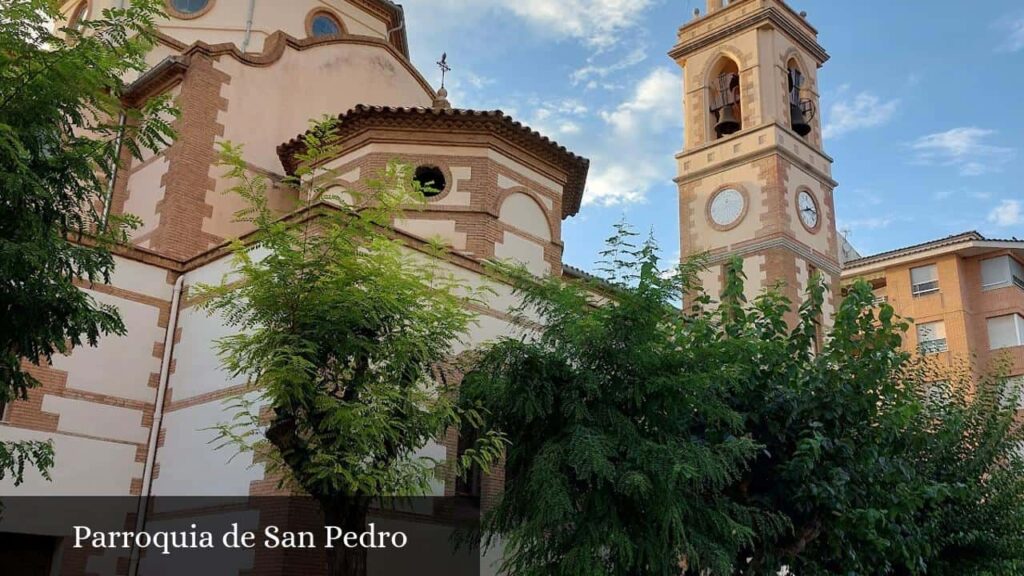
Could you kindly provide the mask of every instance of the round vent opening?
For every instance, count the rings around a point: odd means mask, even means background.
[[[441,194],[446,188],[447,184],[444,172],[439,168],[435,166],[419,166],[414,173],[414,179],[420,186],[424,196],[429,198]]]

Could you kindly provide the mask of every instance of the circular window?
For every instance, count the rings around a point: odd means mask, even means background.
[[[435,166],[421,166],[416,169],[413,180],[418,183],[425,197],[433,197],[442,193],[446,187],[446,179],[442,170]]]
[[[335,36],[342,33],[342,27],[339,21],[332,15],[322,12],[317,12],[312,18],[310,25],[310,35],[313,37],[320,37]]]
[[[210,7],[212,0],[168,0],[168,6],[172,15],[179,17],[191,18],[199,16],[203,13]]]

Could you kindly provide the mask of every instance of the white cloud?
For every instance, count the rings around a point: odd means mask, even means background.
[[[674,126],[682,126],[680,105],[682,100],[680,76],[667,68],[662,67],[656,69],[639,83],[630,99],[620,104],[615,110],[601,113],[602,118],[611,125],[618,136],[636,136],[641,132],[663,128],[665,123],[670,123]]]
[[[601,112],[600,116],[611,129],[604,137],[598,152],[592,160],[592,169],[583,203],[610,206],[644,202],[649,189],[659,183],[669,183],[675,174],[672,146],[682,137],[681,77],[665,66],[653,70],[637,84],[632,94],[612,110]]]
[[[610,48],[619,42],[622,33],[636,25],[642,13],[653,4],[652,0],[497,0],[503,7],[536,26],[561,36],[579,39],[591,47],[601,49]]]
[[[637,171],[636,166],[632,166],[622,163],[609,163],[602,163],[602,167],[588,177],[587,191],[584,195],[584,204],[596,204],[604,206],[614,206],[622,204],[636,203],[644,201],[649,175],[644,175]]]
[[[854,131],[881,126],[889,122],[899,107],[900,101],[895,99],[885,101],[870,92],[863,92],[847,97],[841,96],[850,89],[847,85],[840,88],[840,96],[831,107],[823,129],[824,138],[837,138]]]
[[[1008,52],[1015,52],[1024,50],[1024,16],[1019,16],[1015,18],[1007,18],[1003,19],[996,24],[997,28],[1003,30],[1007,34],[1002,43],[998,48],[999,51]]]
[[[602,65],[595,64],[595,57],[588,58],[586,65],[574,71],[569,78],[574,86],[586,82],[587,88],[594,88],[600,85],[597,79],[605,79],[611,74],[632,68],[646,60],[647,56],[646,50],[642,47],[637,47],[619,59],[611,63]]]
[[[581,101],[574,99],[543,101],[537,98],[532,98],[527,102],[532,111],[525,117],[525,121],[528,126],[546,136],[554,138],[579,134],[584,130],[581,121],[589,116],[589,109]]]
[[[575,39],[594,49],[603,50],[612,48],[625,38],[625,33],[636,26],[645,11],[658,0],[430,0],[410,3],[406,8],[410,22],[443,38],[445,34],[437,34],[438,29],[448,30],[487,18],[497,23],[503,17],[495,11],[511,13],[534,28],[557,37]]]
[[[1003,200],[999,205],[991,211],[988,217],[989,222],[1001,227],[1006,227],[1020,225],[1024,224],[1024,206],[1020,201],[1014,200]]]
[[[942,132],[926,135],[913,142],[910,146],[916,153],[916,163],[927,165],[939,165],[956,167],[962,176],[975,176],[999,170],[1007,162],[1012,159],[1015,153],[1013,149],[994,145],[986,142],[996,131],[974,127],[961,127]]]

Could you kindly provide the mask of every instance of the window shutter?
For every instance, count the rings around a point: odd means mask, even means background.
[[[992,288],[1001,287],[1009,284],[1010,280],[1010,260],[1008,256],[988,259],[982,261],[981,266],[983,288]]]
[[[1024,335],[1020,326],[1021,319],[1017,314],[998,317],[988,319],[988,329],[990,349],[995,350],[1016,346],[1020,344]]]
[[[915,285],[920,284],[937,281],[937,267],[933,265],[921,267],[912,269],[911,272],[912,281]]]

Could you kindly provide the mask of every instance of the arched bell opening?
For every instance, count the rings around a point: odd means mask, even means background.
[[[805,97],[806,89],[805,84],[807,80],[796,59],[792,57],[787,64],[788,85],[788,96],[790,123],[790,127],[799,135],[806,138],[813,130],[812,122],[816,114],[816,110],[813,99]]]
[[[712,70],[708,80],[710,103],[710,119],[715,139],[736,133],[743,129],[742,120],[741,84],[738,64],[730,58],[723,56]]]

